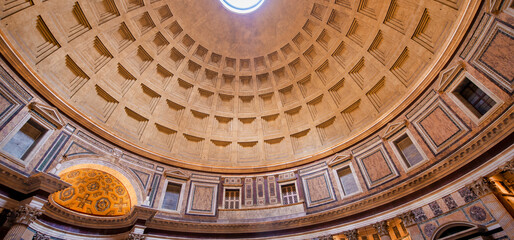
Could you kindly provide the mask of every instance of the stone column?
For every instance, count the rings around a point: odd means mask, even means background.
[[[514,219],[505,208],[501,203],[499,199],[494,195],[495,185],[485,178],[482,178],[475,181],[468,186],[482,201],[486,205],[490,212],[497,221],[507,235],[508,236],[514,236]],[[485,210],[481,209],[476,209],[477,213],[482,211],[485,212]],[[471,213],[471,217],[475,217],[472,215],[475,213]]]
[[[387,220],[383,220],[385,221],[378,222],[374,224],[373,223],[373,227],[377,230],[378,234],[379,235],[381,240],[391,240],[388,229],[388,225]]]
[[[19,240],[27,229],[30,223],[31,223],[38,217],[42,214],[42,209],[30,206],[28,205],[23,205],[16,209],[14,213],[15,219],[14,224],[11,228],[6,235],[5,240]]]
[[[415,220],[415,215],[411,212],[413,211],[409,211],[398,215],[398,218],[400,218],[408,232],[411,239],[422,239],[424,238],[422,234],[417,227]]]
[[[353,229],[353,230],[344,231],[343,233],[348,240],[358,240],[358,234],[357,229]]]

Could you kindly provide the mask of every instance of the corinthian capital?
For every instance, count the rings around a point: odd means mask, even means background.
[[[373,226],[377,231],[380,236],[389,235],[388,228],[388,224],[386,220],[379,222],[373,224]]]
[[[415,224],[415,215],[411,212],[413,211],[410,211],[403,213],[399,215],[398,214],[398,218],[400,218],[406,227],[408,227]]]
[[[349,240],[358,240],[358,234],[357,229],[351,229],[353,230],[344,231],[343,233],[346,237]]]
[[[37,208],[27,205],[23,205],[18,207],[14,212],[15,219],[15,223],[18,224],[28,225],[32,222],[44,212],[41,209]]]

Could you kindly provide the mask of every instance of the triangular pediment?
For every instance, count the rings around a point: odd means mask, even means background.
[[[348,155],[337,155],[335,156],[327,162],[327,165],[330,167],[334,166],[341,163],[345,162],[352,159],[354,157],[350,154]]]
[[[404,121],[390,123],[386,126],[386,130],[384,134],[384,139],[388,139],[389,138],[402,129],[408,124],[407,120],[402,120]]]
[[[449,67],[448,68],[443,70],[439,75],[438,81],[436,87],[436,89],[440,92],[444,92],[446,89],[454,79],[458,76],[460,72],[464,69],[465,65],[462,61],[458,63]]]
[[[48,121],[53,124],[56,128],[60,129],[61,128],[65,125],[64,119],[63,118],[56,108],[39,103],[35,102],[32,102],[29,106],[30,109],[36,112]]]
[[[168,170],[164,172],[167,177],[172,177],[182,179],[189,179],[189,175],[179,170]]]
[[[85,147],[76,142],[72,142],[65,153],[65,155],[71,157],[71,156],[80,155],[91,155],[96,154],[96,153]]]

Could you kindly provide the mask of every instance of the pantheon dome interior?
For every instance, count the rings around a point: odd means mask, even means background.
[[[11,240],[65,240],[266,239],[357,240],[514,239],[514,0],[60,0],[0,0],[0,237]]]

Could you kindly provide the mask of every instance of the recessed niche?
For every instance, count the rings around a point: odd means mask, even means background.
[[[262,90],[271,88],[272,86],[271,80],[268,73],[264,73],[264,74],[257,75],[257,85],[259,90]]]
[[[347,24],[349,22],[350,16],[344,12],[339,11],[334,9],[335,10],[332,10],[328,20],[327,23],[327,25],[339,32],[343,32],[346,26],[344,25]]]
[[[323,94],[319,96],[308,102],[307,101],[307,106],[312,117],[312,119],[316,120],[320,120],[324,118],[332,113],[332,107],[330,103],[329,104],[329,99],[324,98]]]
[[[275,135],[282,132],[282,125],[280,116],[278,113],[273,115],[263,116],[262,119],[262,126],[264,135]]]
[[[161,119],[168,121],[173,124],[177,126],[179,126],[185,107],[181,105],[170,100],[166,100],[166,104],[167,106],[166,110],[162,112]]]
[[[191,130],[197,131],[199,133],[204,134],[207,128],[209,116],[208,114],[193,110],[191,110],[189,120],[187,124],[187,128]]]
[[[332,56],[343,68],[349,67],[350,62],[352,61],[355,56],[358,56],[356,50],[352,47],[347,44],[343,41],[340,44],[333,53]]]
[[[252,92],[254,89],[253,79],[252,76],[240,76],[239,79],[239,91],[242,92]]]
[[[195,98],[194,105],[197,106],[209,109],[212,106],[213,98],[214,93],[210,91],[199,88],[198,89]]]
[[[151,17],[148,12],[146,12],[132,18],[132,20],[138,29],[141,36],[142,35],[143,35],[155,27],[155,23],[152,21]]]
[[[276,52],[273,52],[269,54],[268,55],[268,59],[270,63],[271,67],[274,67],[280,64],[280,60],[278,52],[274,51]]]
[[[189,60],[187,64],[187,67],[183,69],[185,75],[191,78],[192,79],[196,80],[197,77],[201,69],[201,65],[194,62],[190,60]]]
[[[208,154],[209,158],[209,160],[226,161],[230,161],[231,159],[231,150],[232,142],[226,141],[214,140],[210,140],[209,150]]]
[[[239,113],[254,113],[255,111],[255,109],[254,96],[239,96]]]
[[[335,78],[341,74],[336,68],[333,64],[330,63],[329,60],[327,60],[321,64],[315,71],[316,73],[322,81],[324,85],[330,82]]]
[[[212,70],[206,69],[204,69],[204,71],[200,73],[199,81],[202,85],[214,88],[217,86],[218,78],[218,73]]]
[[[172,17],[173,15],[168,5],[164,5],[162,6],[155,9],[155,10],[158,16],[161,23]]]
[[[226,70],[235,71],[236,71],[236,59],[227,57],[225,58],[225,62],[224,66]]]
[[[225,90],[234,91],[235,89],[235,80],[234,82],[235,76],[233,75],[229,75],[223,74],[222,76],[220,88],[221,90]]]
[[[276,85],[279,86],[290,82],[290,79],[287,72],[286,71],[284,67],[278,69],[273,71],[273,75]]]
[[[193,85],[184,80],[180,79],[177,79],[171,88],[170,87],[171,94],[185,101],[188,101],[192,90],[193,89]]]
[[[184,36],[180,42],[180,46],[181,46],[187,51],[189,51],[195,43],[195,42],[190,36],[186,34],[185,36],[184,34]]]
[[[287,145],[284,137],[278,137],[280,138],[270,139],[264,140],[264,148],[266,159],[276,159],[285,157],[289,154]]]
[[[226,117],[220,116],[215,116],[213,132],[214,135],[222,136],[224,137],[231,136],[232,134],[232,126],[233,118]]]
[[[222,56],[218,54],[214,53],[212,53],[209,59],[209,64],[217,67],[220,67],[221,63]]]
[[[205,58],[208,52],[208,50],[204,47],[200,45],[198,45],[193,55],[199,59],[203,61]]]
[[[179,68],[180,64],[181,64],[185,57],[180,51],[175,48],[173,48],[170,50],[169,57],[171,66],[175,69],[175,70]]]
[[[267,65],[264,57],[262,56],[260,57],[254,58],[255,70],[257,71],[261,71],[266,69],[267,67]]]
[[[250,72],[251,70],[251,60],[249,59],[240,59],[240,71],[241,71],[245,72],[243,71]]]
[[[142,108],[151,113],[153,112],[161,96],[153,90],[141,83],[139,91],[136,91],[134,95],[131,99],[130,101],[137,105],[137,106]]]
[[[282,104],[284,106],[294,103],[298,102],[296,91],[293,85],[290,85],[286,87],[279,90],[279,93]]]
[[[155,50],[156,51],[158,55],[159,54],[170,44],[168,40],[165,38],[161,32],[157,32],[154,37],[152,42]]]
[[[299,88],[304,98],[306,98],[317,92],[321,90],[321,85],[318,80],[312,78],[311,75],[309,75],[297,82]]]
[[[164,89],[166,88],[173,77],[174,75],[169,71],[159,64],[157,64],[156,67],[155,75],[156,83],[158,83],[160,88]]]
[[[320,53],[320,51],[316,49],[317,48],[313,45],[311,45],[303,54],[305,58],[309,63],[310,64],[312,65],[316,63],[323,57],[323,53]]]
[[[166,28],[171,36],[173,37],[171,38],[175,38],[181,34],[183,30],[181,26],[179,25],[177,21],[175,21],[172,23]]]
[[[270,92],[272,93],[268,93],[259,95],[261,108],[261,112],[262,110],[263,112],[276,110],[278,109],[277,107],[276,98],[275,100],[274,92]]]
[[[307,117],[304,109],[301,105],[292,109],[288,110],[284,112],[285,114],[286,121],[291,132],[292,130],[292,133],[295,129],[302,128],[306,127],[308,123]]]
[[[171,129],[162,125],[155,123],[154,126],[154,133],[149,139],[149,140],[151,144],[159,147],[168,151],[171,151],[173,144],[174,143],[177,131]]]
[[[234,109],[234,96],[232,95],[219,94],[219,98],[217,104],[217,111],[227,112],[229,113],[233,113]]]

